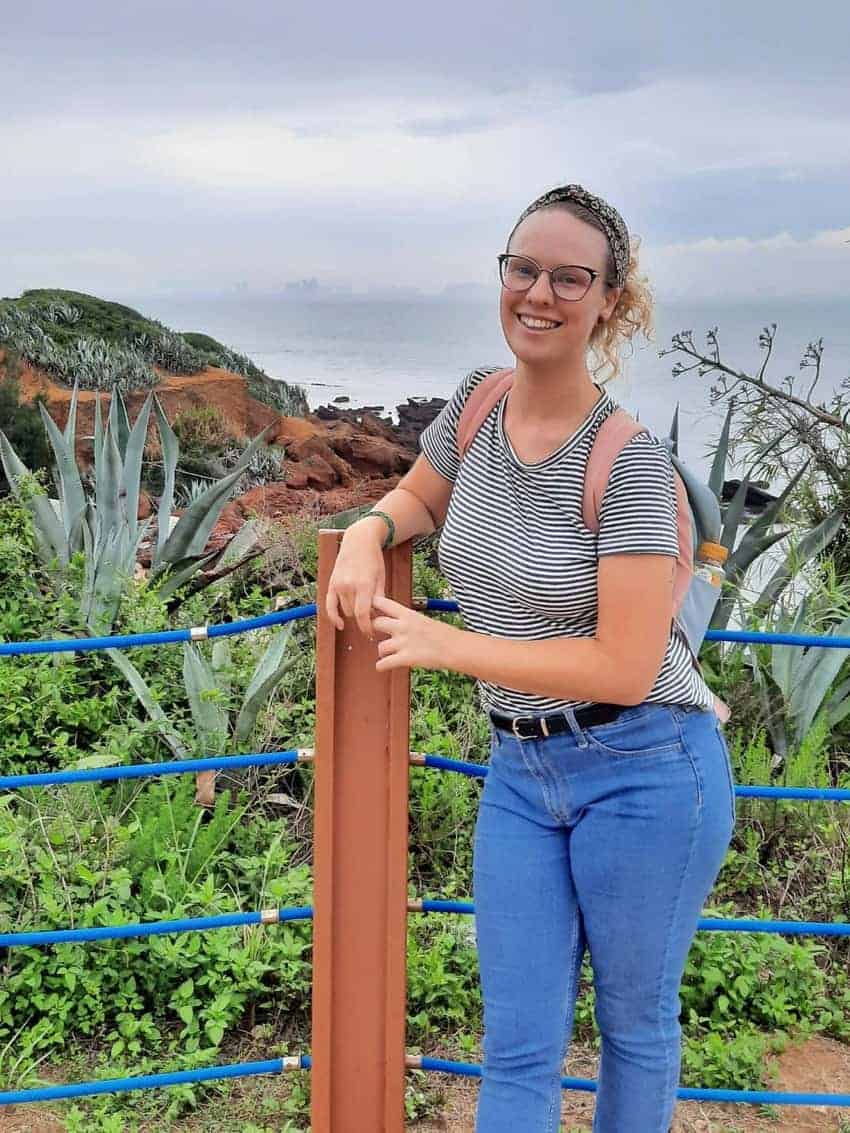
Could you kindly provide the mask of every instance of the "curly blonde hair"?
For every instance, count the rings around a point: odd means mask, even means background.
[[[630,233],[629,242],[629,263],[622,292],[609,319],[597,324],[589,336],[588,351],[596,361],[588,367],[595,378],[607,370],[607,375],[599,381],[603,386],[616,378],[622,372],[621,351],[626,341],[633,348],[632,340],[637,332],[641,332],[648,342],[654,341],[654,297],[647,276],[639,271],[638,253],[641,241],[640,237]],[[547,209],[562,209],[606,235],[606,259],[604,281],[606,288],[611,289],[617,286],[616,267],[613,254],[604,228],[592,211],[575,201],[559,201],[541,207]],[[516,223],[505,246],[507,251],[520,222]]]

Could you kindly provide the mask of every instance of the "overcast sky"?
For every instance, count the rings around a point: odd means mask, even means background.
[[[683,299],[739,295],[850,296],[850,6],[846,0],[700,3],[684,0],[617,5],[426,0],[422,3],[176,0],[36,2],[4,6],[0,60],[0,296],[40,286],[67,287],[115,298],[234,289],[274,290],[302,277],[358,291],[403,283],[434,293],[453,283],[495,281],[495,260],[517,215],[540,191],[575,180],[611,201],[642,240],[643,261],[660,297]]]

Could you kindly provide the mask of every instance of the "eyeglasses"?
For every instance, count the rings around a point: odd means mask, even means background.
[[[535,283],[542,271],[548,273],[553,291],[560,298],[570,301],[576,301],[582,299],[600,273],[591,268],[575,265],[557,267],[551,270],[545,269],[528,257],[512,254],[500,254],[498,259],[502,284],[507,290],[521,292],[529,290]]]

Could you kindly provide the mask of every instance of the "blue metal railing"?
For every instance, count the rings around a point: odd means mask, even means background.
[[[145,923],[0,934],[0,947],[26,947],[68,943],[86,944],[105,940],[199,931],[254,924],[270,924],[313,918],[313,908],[306,906]],[[0,789],[18,789],[88,782],[103,782],[205,771],[291,764],[311,758],[306,750],[292,750],[238,755],[0,777]],[[48,1101],[311,1068],[309,1054],[280,1059],[0,1093],[0,1105]],[[149,646],[229,636],[316,615],[316,603],[229,623],[150,633],[31,642],[0,643],[0,657]],[[850,1106],[850,1095],[684,1088],[676,1093],[680,1099],[790,1105]],[[766,932],[794,935],[850,936],[850,924],[719,918],[702,918],[697,925],[701,931]],[[850,637],[724,630],[707,632],[705,639],[850,649]],[[735,786],[736,796],[799,800],[850,801],[850,790],[831,788],[792,788],[765,786]],[[479,1077],[482,1069],[477,1065],[410,1055],[408,1068]],[[428,754],[418,762],[423,766],[479,778],[487,776],[487,766]],[[475,914],[472,902],[425,900],[410,903],[414,912]],[[428,599],[423,608],[436,612],[457,612],[458,606],[454,600]],[[595,1091],[596,1083],[592,1080],[562,1077],[562,1088]]]

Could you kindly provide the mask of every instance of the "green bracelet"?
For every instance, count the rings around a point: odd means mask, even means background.
[[[393,519],[385,512],[373,509],[366,513],[362,518],[366,518],[370,516],[378,516],[385,520],[388,525],[388,533],[381,549],[386,549],[391,546],[395,535],[395,524]]]

